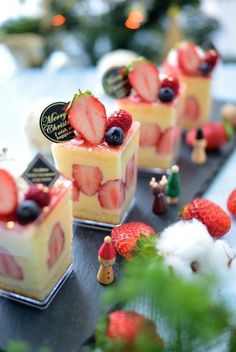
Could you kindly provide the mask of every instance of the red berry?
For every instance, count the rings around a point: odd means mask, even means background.
[[[47,261],[48,269],[50,270],[54,265],[55,264],[62,253],[65,245],[65,236],[64,232],[61,227],[60,223],[56,223],[53,228],[51,233],[50,236],[48,244],[48,257]]]
[[[204,224],[207,228],[210,235],[215,238],[223,236],[230,230],[231,225],[231,221],[229,217],[226,213],[221,207],[214,203],[206,199],[202,198],[197,198],[192,200],[192,202],[186,205],[183,209],[180,217],[184,220],[190,220],[194,218],[198,220]]]
[[[219,54],[214,50],[212,49],[210,50],[205,53],[204,62],[205,62],[211,66],[213,68],[214,68],[219,58]]]
[[[0,169],[0,216],[7,216],[12,215],[15,211],[17,206],[17,202],[18,192],[16,183],[12,175],[5,170],[4,169]]]
[[[92,196],[96,194],[100,188],[103,177],[102,173],[99,167],[90,166],[86,165],[73,164],[72,167],[72,176],[74,180],[74,184],[77,188],[79,192],[80,191],[85,194],[89,196]]]
[[[75,95],[68,109],[68,117],[70,125],[88,142],[95,145],[101,143],[104,138],[105,132],[106,117],[106,113],[104,105],[96,98],[91,95],[91,93],[86,91],[85,93],[80,93]]]
[[[152,341],[156,341],[157,345],[157,351],[159,347],[163,345],[161,338],[157,335],[155,323],[139,313],[128,311],[115,311],[109,314],[108,324],[106,333],[109,339],[114,340],[121,340],[124,344],[124,350],[132,349],[135,345],[136,341],[142,336],[148,336]]]
[[[167,155],[173,153],[174,149],[175,138],[177,137],[175,133],[175,129],[174,127],[170,127],[168,128],[167,128],[162,132],[158,142],[156,146],[156,151],[158,154]]]
[[[131,66],[128,76],[129,81],[132,87],[143,100],[147,102],[153,102],[157,100],[160,85],[159,78],[159,72],[157,67],[153,64],[144,60],[140,60],[133,63]]]
[[[161,130],[160,126],[156,123],[142,123],[140,130],[140,145],[143,147],[151,147],[156,146],[160,138],[161,134]]]
[[[156,231],[150,226],[144,223],[140,222],[130,222],[114,228],[111,234],[112,238],[112,242],[115,248],[118,253],[126,258],[131,258],[132,256],[132,252],[135,248],[136,247],[136,243],[140,236],[140,234],[142,234],[149,238],[150,234],[152,234],[157,235]]]
[[[235,217],[236,217],[236,189],[234,189],[230,194],[227,201],[227,207],[230,213]]]
[[[192,43],[185,42],[178,49],[178,63],[180,68],[183,72],[184,73],[188,75],[198,75],[199,73],[199,67],[201,62],[201,58],[197,50],[197,47]]]
[[[119,111],[116,111],[111,114],[107,121],[106,126],[106,131],[107,131],[112,127],[118,127],[122,129],[125,134],[130,128],[132,124],[132,118],[131,114],[124,110],[120,109]]]
[[[7,248],[1,246],[0,249],[0,275],[9,278],[20,281],[23,280],[24,276],[22,269],[18,263],[17,262],[17,258],[12,255],[14,254],[9,253],[8,249],[5,249]]]
[[[98,197],[101,207],[103,208],[112,210],[119,209],[122,207],[126,197],[125,186],[123,182],[121,180],[117,179],[118,180],[112,180],[108,181],[101,186],[98,193]]]
[[[206,140],[207,144],[206,146],[207,150],[217,150],[225,144],[228,140],[229,139],[224,127],[223,123],[221,122],[211,121],[213,122],[208,122],[204,124],[203,129],[202,127],[204,137]],[[186,143],[191,146],[192,146],[195,140],[196,134],[196,129],[189,130],[186,136]]]
[[[40,207],[44,207],[49,205],[51,197],[51,195],[48,187],[47,187],[42,184],[32,184],[29,188],[24,197],[25,200],[32,200],[36,202]]]
[[[161,88],[165,88],[166,87],[170,88],[174,91],[175,95],[177,95],[179,91],[179,82],[178,78],[173,75],[170,75],[164,74],[161,79]]]

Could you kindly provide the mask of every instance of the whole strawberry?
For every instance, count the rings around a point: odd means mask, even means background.
[[[213,121],[212,122],[208,122],[204,124],[203,129],[202,127],[204,137],[206,140],[207,145],[206,146],[207,150],[216,150],[223,146],[223,145],[231,139],[234,133],[232,127],[229,123],[225,123]],[[186,138],[186,143],[191,146],[192,146],[195,140],[196,134],[196,129],[192,129],[187,133]]]
[[[113,112],[109,117],[106,123],[106,131],[113,127],[118,127],[122,129],[125,134],[130,128],[132,124],[132,118],[131,114],[124,110],[120,109],[120,110]]]
[[[157,348],[163,345],[161,338],[157,335],[156,331],[156,327],[154,322],[148,319],[141,314],[135,312],[127,311],[118,311],[120,310],[109,313],[107,329],[106,332],[108,338],[114,341],[122,341],[122,351],[126,351],[131,348],[131,351],[135,351],[135,347],[137,340],[141,337],[146,337],[156,343]]]
[[[227,201],[227,207],[230,213],[235,217],[236,217],[236,189],[234,189],[230,194]]]
[[[194,218],[198,220],[204,224],[207,228],[209,233],[212,237],[217,238],[225,235],[230,229],[231,225],[231,221],[229,217],[226,213],[221,207],[214,203],[206,199],[202,198],[197,198],[192,200],[192,202],[185,205],[181,213],[181,218],[184,220],[190,220]]]
[[[150,226],[144,223],[140,222],[130,222],[114,228],[111,233],[112,238],[112,242],[115,248],[115,249],[118,253],[126,258],[131,258],[132,256],[132,252],[136,247],[136,243],[139,238],[141,233],[142,234],[149,238],[151,234],[157,235],[156,231]]]

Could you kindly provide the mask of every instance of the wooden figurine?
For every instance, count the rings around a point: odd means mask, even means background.
[[[100,264],[100,266],[97,275],[97,280],[100,284],[107,285],[111,284],[114,280],[114,274],[112,265],[113,266],[114,265],[116,258],[116,252],[112,244],[112,240],[110,236],[106,236],[104,239],[104,242],[100,248],[98,252],[98,260]]]
[[[180,183],[179,168],[177,165],[173,165],[171,168],[171,172],[168,178],[166,187],[167,203],[172,205],[177,204],[179,198],[180,192]]]
[[[162,214],[166,213],[167,209],[166,199],[165,192],[165,178],[161,178],[163,179],[158,183],[154,177],[153,177],[150,182],[150,185],[152,189],[152,192],[154,196],[154,198],[152,210],[154,213],[159,215]]]
[[[191,156],[191,160],[196,164],[200,165],[206,163],[207,159],[206,150],[206,141],[204,137],[203,132],[201,128],[200,127],[197,131],[196,137],[194,142],[193,145],[193,150]]]

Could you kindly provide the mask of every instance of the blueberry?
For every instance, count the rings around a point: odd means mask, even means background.
[[[211,65],[207,64],[209,63],[203,62],[202,62],[199,67],[200,73],[203,75],[209,75],[207,74],[211,73],[212,69]]]
[[[175,95],[174,91],[172,89],[168,87],[164,87],[160,89],[159,96],[160,101],[164,103],[172,101],[174,99]]]
[[[17,220],[22,224],[27,224],[32,222],[36,219],[37,219],[40,214],[41,211],[39,205],[38,207],[37,203],[31,200],[23,200],[18,206],[16,212]]]
[[[118,127],[111,127],[107,132],[105,137],[105,141],[106,141],[108,145],[114,146],[121,145],[123,143],[124,137],[124,133],[122,129]]]

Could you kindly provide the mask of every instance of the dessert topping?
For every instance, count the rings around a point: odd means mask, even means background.
[[[129,68],[129,72],[128,76],[130,84],[142,99],[147,102],[154,102],[157,98],[160,85],[159,72],[157,67],[153,64],[143,59],[139,59],[131,64]]]
[[[0,169],[0,215],[2,216],[6,216],[11,215],[15,212],[17,205],[18,192],[16,183],[13,177],[10,173],[3,169]]]
[[[44,136],[52,142],[58,143],[62,142],[67,141],[74,138],[75,134],[73,129],[69,123],[68,116],[66,111],[68,104],[64,102],[55,102],[46,107],[41,114],[39,121],[40,129]]]
[[[212,70],[212,68],[208,63],[203,61],[203,62],[200,63],[199,69],[200,73],[204,76],[206,76],[210,74]]]
[[[168,87],[163,87],[162,89],[161,87],[159,94],[159,98],[161,102],[166,103],[170,102],[174,99],[175,95],[174,90]]]
[[[106,131],[107,131],[112,127],[118,127],[122,129],[125,134],[130,128],[132,124],[132,118],[131,114],[124,110],[120,109],[120,110],[113,112],[109,117],[106,124]]]
[[[127,75],[127,70],[125,66],[120,66],[122,67],[113,67],[107,70],[104,74],[102,81],[103,88],[106,94],[116,99],[121,99],[129,95],[131,90],[131,88]]]
[[[165,88],[166,87],[171,88],[175,94],[176,96],[179,92],[179,82],[178,78],[173,75],[169,75],[165,74],[161,77],[161,88]]]
[[[106,133],[105,137],[105,141],[106,141],[108,145],[113,146],[118,146],[122,144],[124,140],[124,133],[122,128],[118,127],[111,127]]]
[[[219,55],[215,50],[211,49],[212,50],[208,50],[205,54],[204,61],[213,69],[215,66],[219,58]]]
[[[190,75],[195,75],[199,74],[199,67],[201,62],[201,58],[198,52],[197,48],[193,43],[189,42],[183,42],[178,48],[178,62],[179,66],[184,73]]]
[[[149,238],[151,234],[157,235],[155,230],[150,226],[144,223],[140,222],[130,222],[116,227],[113,229],[111,234],[112,238],[112,242],[116,251],[121,255],[125,257],[126,258],[131,258],[132,256],[132,251],[135,250],[137,241],[140,237],[141,234]]]
[[[37,219],[41,212],[41,210],[37,203],[35,201],[31,200],[23,200],[18,206],[16,210],[16,216],[19,223],[25,225],[30,223]]]
[[[104,137],[105,131],[106,120],[107,120],[105,107],[98,99],[94,97],[90,91],[85,91],[84,93],[80,92],[75,94],[67,110],[69,122],[74,129],[88,142],[94,145],[96,145],[102,142]]]
[[[49,205],[51,197],[49,190],[50,189],[42,184],[32,184],[29,188],[25,194],[25,200],[32,200],[36,202],[41,208]]]

